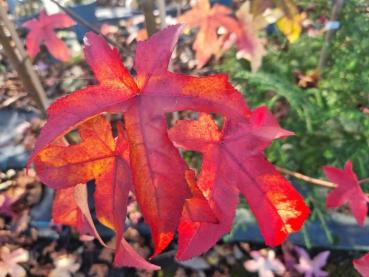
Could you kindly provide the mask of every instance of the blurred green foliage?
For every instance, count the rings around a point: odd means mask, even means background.
[[[255,107],[261,105],[267,105],[279,119],[283,127],[296,133],[295,137],[274,142],[267,152],[269,159],[276,164],[316,177],[322,176],[321,166],[328,164],[342,168],[346,160],[353,160],[354,169],[360,178],[369,177],[369,114],[363,113],[363,108],[369,108],[369,3],[365,0],[346,1],[339,18],[340,27],[336,33],[329,48],[328,60],[320,75],[318,85],[308,88],[302,88],[297,85],[296,75],[300,74],[307,75],[317,68],[324,39],[323,35],[314,37],[308,36],[306,30],[297,42],[289,45],[284,37],[275,30],[268,37],[268,54],[264,57],[262,66],[256,74],[251,74],[248,62],[244,60],[236,60],[234,52],[229,52],[217,70],[228,73],[232,81],[243,93],[250,107]],[[307,9],[309,17],[315,26],[319,26],[318,18],[322,16],[329,16],[331,9],[330,3],[326,1],[301,1],[300,6],[303,10]]]

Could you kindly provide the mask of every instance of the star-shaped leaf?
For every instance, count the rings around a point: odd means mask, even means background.
[[[351,161],[346,161],[344,170],[330,166],[323,167],[324,173],[331,182],[337,184],[337,188],[328,194],[326,202],[327,208],[336,208],[348,203],[351,211],[357,222],[361,226],[363,227],[368,208],[367,207],[368,198],[363,192],[361,188],[356,175],[353,170]]]
[[[222,47],[223,41],[219,37],[217,33],[218,29],[222,24],[222,21],[226,20],[231,13],[230,9],[220,4],[216,4],[211,8],[209,0],[198,0],[193,8],[189,11],[182,15],[179,19],[180,22],[188,24],[191,27],[198,27],[199,29],[193,47],[196,53],[197,67],[202,68],[209,60],[212,56],[219,57],[222,52]]]
[[[236,15],[238,20],[234,20],[232,17],[222,19],[222,24],[229,32],[229,38],[230,42],[226,42],[223,50],[226,50],[231,44],[232,38],[236,43],[238,52],[237,53],[237,58],[242,58],[246,59],[250,61],[251,65],[252,72],[256,72],[261,65],[263,56],[267,53],[264,47],[263,42],[259,37],[260,26],[259,28],[258,23],[250,12],[250,1],[245,1],[236,13]]]
[[[35,57],[39,53],[41,44],[45,44],[46,47],[52,56],[59,60],[64,61],[68,61],[70,57],[69,50],[61,39],[59,39],[55,33],[55,29],[64,28],[68,28],[76,24],[76,22],[68,16],[62,13],[59,13],[48,16],[43,9],[39,14],[38,19],[32,19],[24,23],[23,26],[30,30],[27,35],[26,40],[27,52],[31,57]]]
[[[136,52],[135,67],[137,78],[133,79],[120,61],[118,51],[112,48],[99,36],[92,33],[87,34],[85,52],[86,58],[100,83],[75,92],[59,99],[48,109],[49,118],[42,130],[35,147],[31,160],[38,155],[41,150],[56,139],[70,130],[78,123],[103,112],[123,112],[130,151],[130,162],[135,192],[146,222],[150,225],[155,245],[155,254],[159,253],[171,242],[178,224],[185,200],[191,195],[185,177],[186,166],[178,151],[172,144],[167,136],[166,113],[181,110],[196,110],[204,112],[216,112],[228,117],[240,120],[244,120],[249,111],[239,92],[230,85],[225,75],[216,75],[204,77],[195,77],[169,72],[167,69],[171,54],[182,28],[178,25],[170,27],[152,36],[149,40],[138,43]],[[54,179],[50,185],[57,187]]]
[[[193,253],[200,254],[209,249],[221,236],[230,231],[235,209],[237,205],[239,190],[243,194],[255,216],[267,244],[273,246],[277,245],[284,241],[289,233],[299,230],[310,212],[303,200],[285,178],[281,176],[265,158],[262,152],[273,140],[279,137],[290,135],[292,133],[282,129],[272,115],[264,106],[255,110],[252,114],[249,123],[234,123],[230,121],[226,122],[221,132],[209,115],[203,114],[195,121],[182,120],[178,122],[170,131],[170,137],[177,146],[202,153],[203,159],[201,170],[198,180],[198,184],[203,193],[207,198],[215,214],[219,219],[219,224],[195,222],[186,216],[182,217],[179,229],[179,247],[177,258],[182,259],[188,259]]]
[[[304,249],[299,247],[295,247],[295,249],[299,256],[299,264],[295,265],[296,270],[300,273],[305,275],[303,276],[308,277],[323,277],[328,276],[328,273],[322,270],[322,267],[324,267],[330,254],[330,251],[326,251],[322,252],[317,255],[312,259],[311,259],[309,255]]]
[[[0,276],[3,277],[8,276],[8,275],[12,277],[23,277],[27,276],[27,274],[25,270],[22,266],[19,265],[19,263],[24,263],[28,261],[29,259],[29,255],[28,251],[22,248],[19,248],[13,251],[12,251],[6,246],[4,246],[0,248]]]

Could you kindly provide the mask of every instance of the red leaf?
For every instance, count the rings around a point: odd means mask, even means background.
[[[99,241],[102,245],[106,246],[102,239],[101,238],[95,227],[92,216],[89,209],[88,202],[88,198],[87,185],[85,184],[77,184],[74,189],[73,196],[74,196],[74,200],[81,213],[84,218],[85,223],[92,231],[92,235],[99,240]],[[110,211],[113,212],[115,211]]]
[[[208,0],[199,0],[194,7],[179,18],[179,21],[187,24],[191,27],[198,27],[200,28],[197,34],[193,47],[196,53],[196,59],[198,63],[197,67],[202,68],[209,60],[214,55],[217,59],[236,42],[238,50],[237,57],[248,59],[251,63],[252,72],[256,72],[261,65],[263,56],[266,54],[262,41],[258,36],[259,28],[255,22],[253,16],[249,10],[249,1],[245,2],[237,12],[237,20],[231,16],[232,11],[223,5],[216,4],[211,8]],[[221,26],[227,29],[227,33],[219,37],[218,30]]]
[[[42,150],[37,156],[35,160],[35,167],[42,181],[52,188],[63,188],[73,186],[80,183],[85,183],[89,181],[100,177],[106,170],[114,165],[119,156],[116,156],[116,147],[114,139],[111,132],[110,124],[102,117],[98,116],[87,121],[79,126],[79,133],[82,140],[80,144],[66,146],[58,144],[52,144]]]
[[[258,137],[258,145],[260,146],[259,150],[263,150],[267,148],[274,139],[283,138],[294,135],[294,133],[285,129],[281,128],[278,122],[271,112],[264,105],[255,109],[252,114],[250,119],[250,123],[252,130],[252,134]]]
[[[363,226],[367,212],[367,206],[368,198],[363,192],[361,188],[356,175],[353,171],[351,161],[346,161],[344,170],[329,166],[324,166],[323,169],[324,173],[331,182],[337,184],[337,188],[328,194],[326,202],[327,208],[336,208],[348,203],[351,211],[357,222],[361,226]]]
[[[84,41],[85,41],[85,46],[84,50],[85,56],[87,62],[90,66],[93,71],[96,78],[100,83],[108,83],[116,82],[118,87],[122,85],[122,89],[126,88],[127,90],[133,92],[138,90],[135,82],[130,75],[128,71],[121,62],[119,54],[118,49],[112,48],[98,35],[94,33],[90,32],[86,34]]]
[[[201,191],[196,182],[195,177],[195,172],[189,169],[186,173],[186,179],[189,186],[191,190],[193,196],[186,200],[184,209],[186,209],[182,212],[189,216],[192,221],[212,223],[216,224],[220,222],[214,213],[203,193]]]
[[[70,188],[60,189],[56,190],[55,195],[53,203],[52,214],[53,223],[58,224],[62,224],[71,226],[77,229],[80,234],[82,235],[86,234],[93,235],[94,233],[91,227],[83,216],[83,215],[76,203],[74,196],[74,187],[68,187]]]
[[[99,36],[87,33],[85,55],[99,83],[73,93],[58,100],[48,109],[49,119],[43,128],[30,161],[34,160],[36,168],[43,182],[57,189],[74,188],[74,200],[83,219],[94,229],[87,202],[86,182],[95,179],[96,186],[94,198],[98,220],[116,232],[117,238],[115,264],[152,269],[156,267],[142,260],[124,240],[120,240],[124,227],[128,190],[134,190],[140,208],[151,230],[155,248],[154,256],[160,253],[171,241],[179,224],[180,258],[190,257],[206,250],[222,235],[230,230],[240,190],[245,193],[251,191],[246,196],[261,226],[261,230],[268,243],[273,245],[279,243],[291,232],[300,228],[309,211],[301,198],[265,159],[261,152],[276,138],[292,134],[281,128],[271,114],[263,107],[251,113],[239,92],[232,87],[225,75],[216,75],[204,77],[193,77],[167,71],[170,57],[181,30],[181,26],[172,26],[156,34],[146,41],[138,43],[135,62],[136,78],[132,78],[119,59],[117,50],[113,49]],[[197,181],[168,137],[166,113],[181,110],[189,110],[221,114],[228,120],[221,133],[209,116],[204,115],[197,121],[180,123],[171,132],[172,137],[177,133],[184,135],[174,139],[177,144],[203,153],[204,158],[201,172]],[[118,124],[118,137],[114,139],[108,122],[101,116],[96,116],[104,112],[123,112],[125,131]],[[74,128],[78,128],[82,143],[67,146],[53,143]],[[97,232],[93,231],[94,235],[99,238]]]
[[[63,61],[68,61],[70,57],[68,48],[66,46],[63,41],[56,36],[55,31],[56,28],[68,28],[76,24],[76,22],[66,15],[62,13],[59,13],[48,16],[43,9],[39,14],[39,19],[31,19],[22,25],[30,30],[26,38],[26,44],[28,53],[31,57],[35,57],[39,53],[41,44],[44,43],[50,53],[57,59]]]
[[[369,253],[365,255],[358,259],[355,259],[353,262],[353,264],[356,270],[364,277],[365,277],[369,276]]]
[[[53,205],[53,222],[59,224],[69,225],[76,228],[81,235],[90,234],[97,238],[104,246],[106,246],[100,237],[94,226],[92,218],[88,209],[87,198],[87,190],[86,185],[80,185],[75,188],[72,187],[64,189],[57,190]],[[117,235],[118,242],[114,262],[114,266],[123,266],[140,268],[148,270],[157,270],[161,268],[147,262],[140,256],[134,250],[122,236],[120,240]],[[77,195],[79,207],[77,205],[75,198]],[[112,211],[107,211],[108,215],[112,213]],[[124,215],[121,215],[120,219],[124,219]],[[83,215],[84,212],[86,216]]]
[[[153,264],[149,263],[146,261],[140,256],[137,253],[127,241],[123,238],[121,241],[121,245],[118,249],[115,256],[114,263],[115,266],[120,266],[141,268],[147,270],[158,270],[161,268],[160,267]]]
[[[196,37],[193,47],[196,53],[197,67],[202,68],[209,60],[213,55],[218,58],[221,55],[222,41],[217,34],[217,30],[221,25],[221,21],[226,18],[233,19],[227,16],[233,12],[228,8],[222,5],[216,4],[211,8],[208,0],[198,0],[194,7],[179,18],[179,21],[187,24],[191,27],[199,27],[200,29]]]
[[[238,191],[242,192],[255,216],[259,224],[262,233],[268,245],[274,246],[283,242],[289,233],[299,230],[310,212],[303,200],[290,184],[274,168],[265,158],[261,151],[270,144],[272,139],[291,134],[280,128],[276,121],[266,109],[262,107],[255,110],[252,115],[249,123],[239,123],[227,122],[221,133],[209,115],[201,115],[198,121],[179,121],[170,131],[170,136],[177,146],[190,150],[198,151],[203,154],[203,162],[199,178],[199,187],[207,198],[212,208],[219,219],[221,224],[201,223],[195,222],[186,214],[182,217],[179,229],[179,247],[177,259],[186,259],[199,254],[207,250],[224,234],[230,231],[235,208],[238,202]]]
[[[167,137],[167,130],[165,113],[180,110],[195,110],[220,113],[231,118],[243,119],[249,112],[247,107],[241,96],[229,83],[225,75],[217,75],[206,77],[194,77],[168,72],[167,69],[171,53],[178,38],[181,27],[177,25],[168,28],[156,34],[146,41],[138,43],[135,64],[137,75],[136,81],[131,78],[118,59],[116,50],[112,50],[102,38],[91,34],[87,34],[86,56],[100,84],[73,93],[56,101],[48,110],[49,118],[36,144],[31,160],[46,146],[57,138],[73,128],[76,124],[94,115],[107,111],[124,112],[130,150],[130,158],[136,195],[146,222],[150,225],[155,245],[155,254],[159,253],[171,242],[178,224],[185,200],[190,195],[184,176],[186,165]],[[59,176],[65,175],[58,169]],[[100,173],[97,168],[95,176]],[[54,156],[59,155],[52,150]],[[50,183],[55,186],[54,180]]]
[[[41,180],[50,186],[59,188],[64,187],[68,188],[58,190],[54,204],[53,213],[54,222],[74,226],[83,234],[88,233],[94,235],[101,243],[105,245],[95,228],[88,206],[87,195],[87,187],[84,183],[92,179],[96,180],[94,197],[97,219],[103,224],[115,231],[117,237],[115,265],[120,266],[133,266],[136,262],[136,267],[141,267],[147,269],[153,269],[157,267],[146,262],[136,253],[123,238],[124,220],[126,216],[127,203],[129,190],[132,189],[132,181],[129,164],[129,155],[128,144],[125,139],[122,128],[118,124],[118,136],[115,142],[109,123],[103,117],[99,116],[86,121],[79,128],[80,135],[82,140],[80,144],[67,146],[61,145],[51,145],[43,149],[35,159],[35,164]]]

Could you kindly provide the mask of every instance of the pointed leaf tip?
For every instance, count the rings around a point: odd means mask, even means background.
[[[365,254],[365,255],[358,259],[353,260],[353,264],[356,270],[364,277],[365,277],[369,276],[369,253]]]
[[[351,161],[346,161],[344,169],[340,169],[332,166],[324,166],[323,169],[324,173],[329,180],[337,185],[337,187],[327,195],[326,202],[327,208],[338,208],[348,202],[351,212],[360,226],[364,226],[364,224],[368,209],[367,202],[368,202],[368,198],[362,190],[357,177],[353,170]]]
[[[151,76],[164,73],[167,71],[170,59],[175,46],[181,33],[183,29],[183,25],[177,24],[168,27],[154,34],[146,40],[137,42],[135,61],[134,66],[137,73],[138,82],[142,88],[146,80]]]

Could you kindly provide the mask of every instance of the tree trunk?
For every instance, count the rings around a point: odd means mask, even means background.
[[[39,78],[34,70],[30,59],[26,52],[20,39],[17,33],[14,25],[9,19],[6,11],[4,5],[0,2],[0,42],[3,46],[6,56],[9,60],[13,67],[17,72],[18,76],[22,82],[25,90],[30,93],[36,102],[43,115],[46,116],[46,111],[48,104],[48,100]]]
[[[320,57],[318,67],[318,71],[320,72],[325,67],[329,52],[329,47],[336,31],[336,29],[330,29],[326,33],[322,49],[320,55]],[[338,18],[343,6],[344,2],[344,0],[336,0],[334,4],[330,21],[335,22],[333,21],[337,21]]]
[[[141,7],[143,11],[145,19],[145,25],[148,36],[150,36],[154,34],[157,30],[156,26],[156,22],[154,14],[154,0],[141,0]]]

